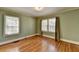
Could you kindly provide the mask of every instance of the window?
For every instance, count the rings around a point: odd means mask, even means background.
[[[5,24],[4,28],[5,26],[4,31],[5,33],[3,34],[8,35],[18,34],[19,32],[19,18],[17,17],[9,16],[5,16],[4,21],[5,21],[4,24],[5,22],[4,26]]]
[[[48,28],[49,32],[55,32],[55,22],[56,18],[53,18],[49,19],[49,24]]]
[[[42,31],[47,31],[47,20],[42,20]]]
[[[55,24],[56,18],[49,18],[51,19],[42,20],[42,31],[55,32]]]

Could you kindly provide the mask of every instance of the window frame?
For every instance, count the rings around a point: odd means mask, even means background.
[[[42,30],[42,22],[41,22],[41,29],[43,32],[47,32],[48,31],[48,20],[47,19],[43,19],[47,21],[47,27],[46,28],[47,28],[47,30],[46,31]],[[42,20],[43,21],[43,20]]]
[[[21,30],[20,25],[20,21],[21,23],[20,18],[19,16],[11,15],[4,15],[3,19],[4,19],[3,23],[4,27],[3,28],[3,32],[4,36],[9,36],[16,35],[20,34],[20,28]],[[19,25],[18,29],[19,27],[18,33],[8,34],[10,35],[6,34],[5,35],[5,31],[6,27],[5,28],[6,24],[5,25],[6,22],[6,16],[12,17],[16,17],[20,19],[18,19],[19,24],[17,25]]]
[[[53,19],[51,18],[49,19],[48,20],[48,32],[52,33],[56,33],[53,31],[49,31],[49,25],[50,27],[49,23],[50,19]],[[55,28],[56,26],[56,17],[52,17],[55,18]]]
[[[55,24],[56,22],[56,17],[51,17],[53,18],[43,19],[41,20],[47,20],[47,31],[43,31],[41,28],[42,33],[43,32],[55,33],[56,32],[49,31],[49,19],[55,18]],[[56,23],[55,26],[56,28]],[[42,29],[42,24],[41,26]],[[40,22],[42,23],[42,21]]]

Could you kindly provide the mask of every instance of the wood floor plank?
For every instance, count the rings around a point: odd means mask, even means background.
[[[0,52],[79,52],[79,45],[77,45],[69,43],[62,41],[60,41],[58,42],[53,39],[42,36],[35,36],[27,38],[26,38],[22,40],[15,42],[7,44],[0,46]]]

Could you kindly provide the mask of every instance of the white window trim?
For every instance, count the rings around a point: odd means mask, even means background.
[[[46,28],[48,30],[43,30],[41,25],[41,30],[44,32],[47,32],[49,30]],[[44,24],[41,23],[42,26]],[[43,23],[44,20],[42,20]],[[45,20],[48,22],[46,19]],[[48,24],[47,25],[48,27]]]
[[[43,31],[41,28],[42,32],[45,32],[56,33],[52,31],[49,31],[49,19],[44,19],[47,20],[47,31]],[[57,17],[52,17],[55,18]],[[52,19],[51,17],[50,19]],[[56,20],[55,21],[56,23]],[[42,29],[42,26],[41,27]]]
[[[54,31],[50,31],[49,28],[49,23],[50,19],[52,19],[51,17],[48,21],[48,32],[50,32],[55,33],[55,29]],[[56,17],[52,17],[55,18],[55,22],[56,22]],[[57,24],[55,24],[55,25],[56,25]]]
[[[5,36],[15,35],[20,33],[20,18],[16,16],[6,15],[4,15],[4,32],[3,32]],[[5,29],[6,23],[5,25],[6,21],[6,16],[15,17],[19,18],[18,19],[19,24],[18,29],[19,27],[18,33],[6,34],[5,31],[6,27]]]

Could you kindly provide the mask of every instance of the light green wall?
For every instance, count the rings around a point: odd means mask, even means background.
[[[60,17],[60,21],[61,33],[61,38],[62,38],[75,41],[79,41],[79,9],[75,10],[74,10],[66,12],[59,14],[55,15]],[[53,33],[47,33],[49,32],[43,34],[47,35],[52,36],[53,36]],[[39,26],[40,24],[39,20],[38,23],[38,28]],[[40,30],[39,29],[39,28],[38,29],[37,27],[38,34]]]
[[[36,33],[41,34],[41,29],[40,31],[41,24],[40,26],[41,22],[41,19],[37,18],[36,21]]]
[[[79,10],[75,10],[67,12],[66,12],[62,14],[57,15],[60,17],[60,21],[61,31],[61,37],[69,40],[79,41]]]
[[[0,13],[0,40],[1,42],[5,40],[2,30],[3,31],[2,27],[3,29],[2,25],[3,27],[2,20],[3,22],[2,17],[2,15]]]
[[[44,35],[46,35],[55,37],[55,33],[49,32],[43,32]]]
[[[0,13],[0,42],[4,42],[5,41],[14,39],[23,37],[37,33],[35,32],[35,28],[36,24],[35,26],[36,22],[35,19],[31,17],[19,14],[15,12],[11,11],[9,11],[1,10]],[[7,14],[20,17],[20,22],[21,20],[20,25],[21,29],[20,34],[16,35],[12,35],[12,36],[5,37],[5,35],[3,35],[2,31],[3,33],[3,27],[2,29],[3,25],[3,19],[4,21],[3,17],[3,13],[4,15]]]

